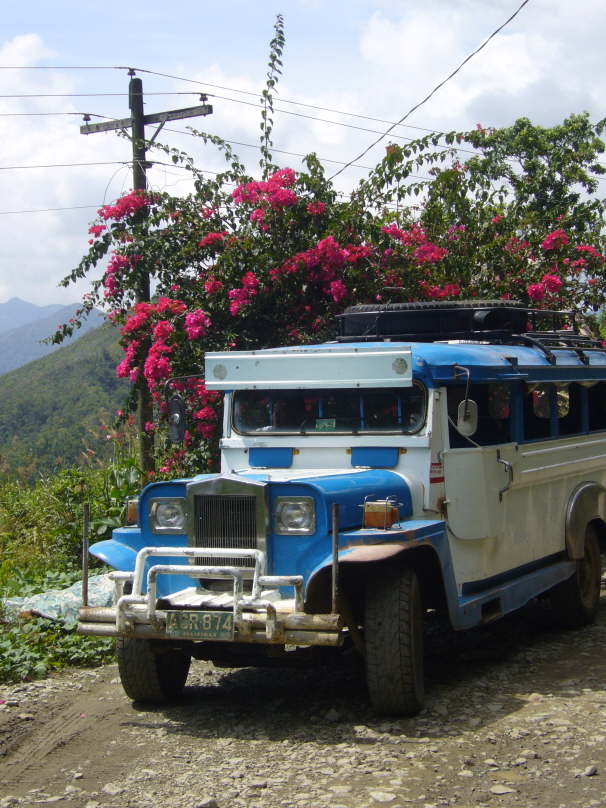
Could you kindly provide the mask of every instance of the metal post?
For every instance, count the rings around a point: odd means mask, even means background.
[[[332,507],[332,594],[332,613],[337,613],[338,591],[338,557],[339,523],[339,505],[333,502]]]
[[[82,602],[84,607],[88,607],[88,587],[89,565],[89,537],[90,515],[90,503],[84,503],[83,508],[83,522],[82,545],[82,571],[83,575],[82,582]]]

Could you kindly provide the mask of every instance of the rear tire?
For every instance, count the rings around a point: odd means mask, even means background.
[[[600,599],[601,579],[601,559],[599,542],[595,528],[589,523],[585,531],[584,557],[576,562],[576,571],[573,576],[555,587],[550,593],[551,604],[559,622],[566,627],[579,627],[593,622],[597,614]]]
[[[159,704],[178,698],[182,693],[188,674],[191,661],[190,655],[169,646],[165,649],[147,639],[129,638],[117,638],[116,653],[121,683],[127,695],[134,701]]]
[[[365,624],[366,675],[371,704],[376,712],[387,714],[415,715],[422,709],[424,702],[424,669],[423,612],[420,586],[415,570],[405,568],[383,578],[377,578],[369,583],[366,595]]]

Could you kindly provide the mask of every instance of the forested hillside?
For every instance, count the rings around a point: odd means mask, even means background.
[[[85,335],[75,343],[0,377],[0,480],[15,477],[32,480],[41,472],[48,472],[80,461],[86,446],[102,457],[109,449],[105,432],[100,430],[101,422],[113,422],[117,408],[122,404],[128,392],[128,384],[116,378],[115,367],[120,355],[115,328],[107,324]]]

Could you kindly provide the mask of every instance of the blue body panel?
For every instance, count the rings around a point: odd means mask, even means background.
[[[249,463],[251,467],[257,468],[261,467],[270,468],[291,468],[293,459],[293,449],[288,447],[251,447],[249,450]]]

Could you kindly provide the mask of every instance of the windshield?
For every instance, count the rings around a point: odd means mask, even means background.
[[[248,390],[234,392],[232,422],[236,432],[247,434],[261,432],[280,433],[399,433],[410,434],[419,431],[425,422],[426,398],[424,387],[416,383],[412,387],[402,388],[294,390]]]

